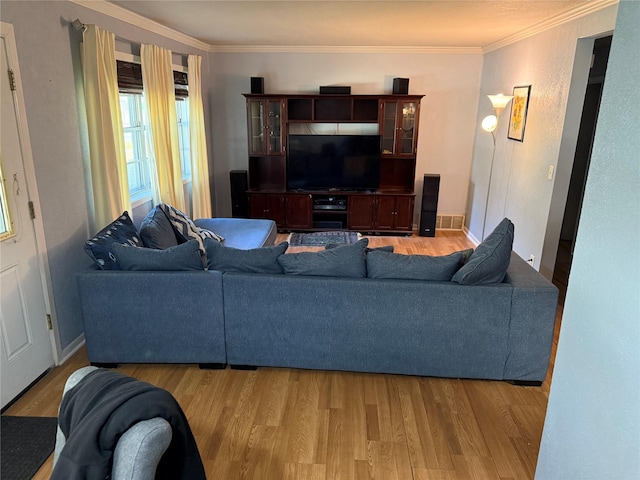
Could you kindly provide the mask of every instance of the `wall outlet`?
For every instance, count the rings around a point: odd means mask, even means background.
[[[532,267],[534,264],[535,258],[534,254],[531,254],[528,260],[527,259],[527,263],[529,263]]]

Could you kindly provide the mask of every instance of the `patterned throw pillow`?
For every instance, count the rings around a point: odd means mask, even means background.
[[[127,244],[133,246],[142,246],[138,232],[126,210],[122,215],[100,231],[96,236],[86,241],[84,245],[84,250],[93,260],[100,269],[107,270],[119,270],[120,267],[112,251],[112,244]]]
[[[190,239],[194,239],[198,241],[200,251],[203,256],[205,254],[204,238],[210,238],[219,242],[223,242],[224,238],[214,232],[198,227],[186,214],[175,208],[166,204],[157,205],[165,214],[171,223],[177,238],[180,243],[184,243]]]

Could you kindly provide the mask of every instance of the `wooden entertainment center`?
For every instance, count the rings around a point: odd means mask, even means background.
[[[412,233],[415,196],[414,190],[419,112],[422,95],[297,95],[243,94],[246,98],[248,127],[248,191],[249,217],[254,218],[267,218],[275,221],[279,230],[313,231],[324,230],[353,230],[370,233]],[[352,129],[363,129],[381,136],[380,155],[380,180],[376,190],[303,190],[287,188],[287,139],[289,134],[310,133],[323,128],[329,128],[339,132]]]

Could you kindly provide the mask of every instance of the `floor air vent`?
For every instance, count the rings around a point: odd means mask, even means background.
[[[457,214],[459,215],[437,215],[436,222],[436,229],[451,230],[462,230],[464,225],[464,215]]]

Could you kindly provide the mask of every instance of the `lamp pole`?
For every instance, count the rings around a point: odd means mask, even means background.
[[[487,191],[482,231],[482,242],[485,238],[485,233],[489,199],[491,188],[492,177],[496,147],[496,131],[501,113],[513,96],[507,96],[500,94],[495,95],[487,95],[490,100],[495,111],[495,115],[490,115],[484,118],[482,122],[482,128],[487,132],[491,133],[493,141],[493,146],[490,167],[489,181]]]

